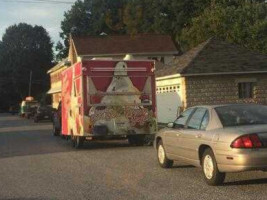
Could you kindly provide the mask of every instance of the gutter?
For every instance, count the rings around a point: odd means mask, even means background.
[[[177,78],[181,78],[181,75],[179,74],[173,74],[175,75],[170,75],[158,77],[156,79],[157,81],[162,80],[170,79]]]
[[[180,75],[184,77],[191,76],[204,76],[219,75],[234,75],[249,74],[262,74],[267,73],[267,71],[249,71],[245,72],[225,72],[209,73],[204,73],[188,74],[182,74]]]
[[[179,52],[177,51],[173,51],[169,52],[159,52],[143,53],[123,53],[107,54],[94,54],[82,55],[76,54],[80,57],[96,57],[111,56],[125,56],[126,54],[130,54],[135,56],[136,55],[150,56],[154,56],[159,55],[157,56],[166,55],[175,55],[177,54],[178,56]]]

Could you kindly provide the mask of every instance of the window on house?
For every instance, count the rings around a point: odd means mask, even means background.
[[[253,92],[255,84],[254,82],[241,82],[243,83],[238,83],[238,87],[239,97],[241,99],[249,98],[253,98]]]

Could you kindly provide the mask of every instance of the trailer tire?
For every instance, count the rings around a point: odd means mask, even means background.
[[[34,117],[34,123],[38,123],[39,121],[37,117]]]
[[[53,123],[53,136],[59,136],[59,131]]]
[[[79,149],[83,147],[83,144],[85,140],[85,137],[79,136],[74,136],[72,139],[72,145],[75,149]]]

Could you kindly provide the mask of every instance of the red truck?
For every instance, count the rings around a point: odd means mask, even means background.
[[[154,76],[155,65],[154,61],[141,61],[89,60],[85,60],[75,64],[62,72],[62,99],[61,103],[62,109],[62,128],[61,133],[63,136],[71,138],[74,148],[80,148],[85,140],[121,138],[128,138],[129,144],[141,145],[144,143],[144,139],[155,134],[157,130],[156,112],[155,75]]]

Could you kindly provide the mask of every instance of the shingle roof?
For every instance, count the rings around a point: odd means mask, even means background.
[[[267,55],[243,48],[243,47],[225,42],[215,38],[211,38],[198,46],[192,49],[176,59],[172,65],[156,70],[156,74],[158,77],[170,75],[178,73],[182,75],[211,74],[230,73],[259,72],[267,71]]]
[[[179,52],[175,46],[173,41],[170,36],[166,35],[152,34],[140,34],[135,36],[125,35],[121,35],[111,36],[107,35],[99,36],[91,36],[73,37],[74,44],[78,55],[106,55],[123,54],[121,55],[130,54],[144,54],[163,53],[167,53],[176,54]]]

